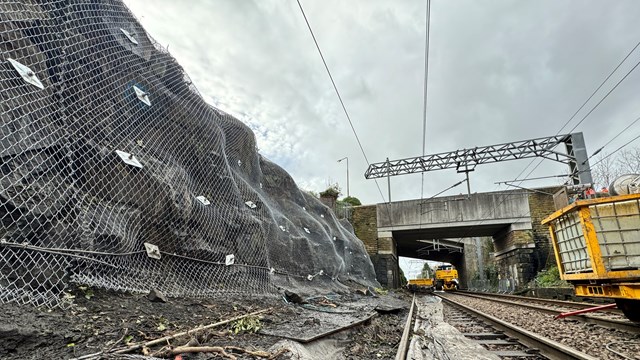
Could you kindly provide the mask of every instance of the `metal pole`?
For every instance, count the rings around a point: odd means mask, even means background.
[[[387,164],[387,169],[388,187],[388,202],[391,203],[391,194],[390,177],[390,165],[389,158],[386,158]]]
[[[574,160],[569,162],[570,172],[573,177],[573,184],[593,184],[593,180],[587,154],[584,138],[582,131],[577,133],[572,133],[569,138],[565,143],[567,149],[567,153],[574,156]]]
[[[347,169],[347,197],[350,197],[349,186],[349,161],[348,157],[346,157]]]
[[[346,159],[347,168],[346,172],[347,176],[347,197],[350,197],[349,184],[349,161],[348,157],[345,157],[340,159],[336,162],[340,162]]]
[[[469,171],[467,170],[466,172],[465,170],[466,178],[468,193],[468,197],[472,196],[471,195],[470,185],[469,176]]]

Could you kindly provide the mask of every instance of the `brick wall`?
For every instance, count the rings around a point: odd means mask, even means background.
[[[327,195],[325,196],[320,195],[320,201],[325,205],[331,209],[335,212],[336,208],[337,197]]]
[[[378,253],[378,237],[376,205],[369,205],[365,206],[358,206],[353,208],[352,219],[355,235],[361,240],[362,240],[369,255],[373,255]]]

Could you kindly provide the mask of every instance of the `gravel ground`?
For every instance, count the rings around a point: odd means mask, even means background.
[[[451,294],[447,294],[446,297],[473,308],[541,335],[545,337],[575,348],[596,358],[605,360],[634,359],[640,360],[640,334],[635,334],[624,331],[606,328],[569,319],[554,320],[552,315],[543,313],[535,310],[522,308],[517,306],[498,303],[492,301]],[[625,357],[616,354],[607,348],[611,349],[625,355]]]

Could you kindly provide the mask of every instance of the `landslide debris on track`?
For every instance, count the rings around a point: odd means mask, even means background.
[[[276,297],[222,295],[215,298],[205,299],[175,298],[166,303],[149,301],[143,294],[132,294],[94,289],[91,298],[84,297],[89,289],[71,288],[76,303],[68,309],[36,309],[15,304],[0,304],[0,359],[64,359],[102,352],[97,359],[123,359],[142,358],[143,350],[139,349],[118,356],[111,350],[124,348],[127,344],[139,344],[264,309],[273,309],[242,323],[234,322],[149,347],[148,354],[160,353],[171,348],[186,345],[232,347],[275,353],[283,347],[290,350],[276,359],[389,359],[394,357],[406,318],[410,297],[403,293],[394,293],[377,298],[356,294],[334,295],[327,302],[324,297],[304,298],[315,308],[306,308],[299,304],[287,303]],[[389,303],[404,305],[398,313],[377,313],[367,322],[305,344],[281,337],[264,334],[278,332],[295,337],[302,333],[321,334],[335,327],[336,314],[330,311],[346,312],[353,316],[364,317],[369,315],[375,307]],[[206,354],[185,354],[182,359],[202,359],[215,358],[216,353]],[[239,359],[257,359],[247,354],[240,354],[230,349]],[[334,306],[322,306],[331,302]]]

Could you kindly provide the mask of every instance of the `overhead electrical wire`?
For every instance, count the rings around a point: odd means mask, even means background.
[[[640,45],[639,41],[606,77],[592,93],[563,125],[556,133],[555,136],[559,135],[562,131],[577,115],[589,102],[615,73],[630,56]],[[640,65],[640,60],[616,83],[613,88],[609,90],[605,96],[568,132],[570,133],[578,127],[612,92]],[[519,179],[525,172],[537,159],[534,157],[516,177],[513,182],[520,181],[518,185],[519,185],[524,181]],[[538,163],[523,177],[527,178],[541,165],[544,159],[539,159]],[[503,201],[494,207],[494,209],[503,203]]]
[[[556,137],[576,116],[587,104],[631,55],[640,45],[639,41],[626,55],[582,104],[557,132]],[[640,65],[640,61],[638,61],[602,98],[599,102],[594,105],[591,109],[569,132],[570,133],[578,127],[615,89]],[[519,181],[517,186],[521,185],[524,180],[519,180],[520,176],[537,160],[534,157],[528,164],[518,175],[513,182]],[[640,135],[598,161],[598,163],[632,142],[640,138]],[[523,178],[528,178],[542,163],[543,159],[541,159],[534,168],[530,170]],[[494,213],[498,206],[499,206],[507,200],[505,195],[502,200],[497,204],[493,206],[490,212]],[[473,225],[467,232],[468,233],[473,229]],[[481,221],[477,226],[481,225],[484,221]],[[510,186],[514,184],[506,184]]]
[[[444,189],[428,198],[422,200],[429,200],[434,198],[443,193],[460,185],[466,182],[467,180],[468,179],[464,179]],[[422,203],[421,204],[422,206]]]
[[[306,24],[315,44],[317,50],[322,60],[323,64],[332,84],[336,94],[354,135],[367,164],[369,165],[369,162],[356,130],[349,114],[331,73],[312,29],[302,6],[300,0],[296,0],[303,16]]]
[[[509,186],[525,190],[533,192],[535,192],[551,196],[555,195],[554,194],[535,189],[528,188],[517,185],[516,185],[509,183],[505,183],[506,186]]]
[[[605,84],[622,65],[640,45],[639,41],[626,55],[583,103],[563,125],[557,132],[555,135],[558,135],[575,117],[587,104]],[[640,65],[640,60],[612,87],[596,105],[592,107],[590,111],[585,115],[581,119],[569,132],[570,133],[576,129],[618,86]],[[536,160],[534,157],[529,163],[520,173],[515,179],[519,178]],[[543,161],[543,159],[539,159],[538,163],[525,177],[530,176],[540,165]]]
[[[573,126],[569,132],[570,133],[576,129],[598,106],[621,84],[640,64],[639,60],[617,83],[613,86],[595,106],[585,115],[583,117],[577,124]]]
[[[554,195],[540,190],[527,188],[520,186],[519,185],[526,180],[533,180],[537,178],[531,179],[523,179],[516,185],[510,183],[518,181],[517,179],[512,181],[501,182],[498,184],[503,183],[507,186],[515,187],[521,189],[532,192],[541,193],[547,195]],[[610,153],[603,157],[590,166],[594,166],[598,164],[630,144],[639,139],[640,139],[640,134],[629,141],[620,146]],[[484,219],[479,222],[481,223],[472,226],[466,231],[466,235],[460,238],[457,243],[461,242],[461,239],[467,237],[475,227],[482,225],[485,221]],[[638,121],[640,118],[637,118],[620,133],[612,138],[605,146],[607,145],[616,138],[623,132]],[[496,205],[492,208],[491,213],[495,213],[497,207],[504,203],[507,197],[506,195],[503,195],[501,201]],[[519,218],[527,216],[531,216],[531,211],[529,208],[526,213],[520,214]],[[567,176],[565,175],[556,175],[552,176],[542,177],[538,178],[545,178]],[[585,170],[580,171],[584,172]]]
[[[606,143],[595,151],[595,152],[586,159],[583,163],[584,164],[591,158],[599,153],[608,145],[621,135],[628,129],[639,121],[640,121],[640,117],[638,117],[626,127],[617,134]]]
[[[305,22],[314,42],[316,48],[321,58],[326,71],[330,79],[333,86],[335,92],[338,98],[344,113],[347,119],[363,156],[368,166],[370,165],[370,163],[349,114],[331,73],[329,69],[326,61],[310,24],[302,6],[300,0],[296,0],[300,10]],[[384,202],[386,201],[378,183],[377,180],[375,182],[379,192]]]
[[[424,60],[424,78],[423,101],[423,115],[422,148],[422,156],[426,155],[427,112],[428,88],[429,62],[430,36],[430,16],[431,0],[427,0],[425,19],[425,37]],[[424,199],[424,185],[425,173],[421,172],[421,184],[420,199]],[[422,208],[423,204],[421,201],[420,205],[421,209],[420,211],[422,214]],[[419,221],[422,223],[422,216]],[[441,194],[441,192],[433,196]]]
[[[430,16],[431,0],[427,0],[426,9],[425,34],[425,44],[424,63],[424,67],[423,112],[423,127],[422,150],[422,156],[426,155],[427,112],[428,88],[429,62],[430,36]],[[425,174],[422,171],[421,178],[421,199],[424,198],[424,178]]]
[[[622,145],[613,151],[597,161],[591,166],[594,166],[598,164],[614,154],[630,144],[640,138],[640,135],[638,135],[626,143]]]
[[[426,154],[426,137],[427,115],[428,86],[429,66],[430,35],[430,16],[431,0],[427,0],[426,13],[425,45],[424,64],[424,72],[423,115],[423,128],[422,151],[422,155],[425,156]]]
[[[569,133],[571,133],[592,113],[627,77],[640,65],[640,60],[606,93],[603,98],[594,105],[589,112],[583,116],[579,122],[572,127]],[[525,177],[527,177],[533,173],[541,164],[543,160],[540,160],[538,163]],[[633,49],[637,48],[637,46]],[[558,132],[556,135],[560,133]]]
[[[501,181],[494,183],[499,185],[504,184],[516,182],[521,181],[519,182],[538,180],[542,179],[555,178],[563,178],[569,176],[566,174],[560,174],[558,175],[553,175],[537,177],[520,179],[517,179],[505,181]]]

